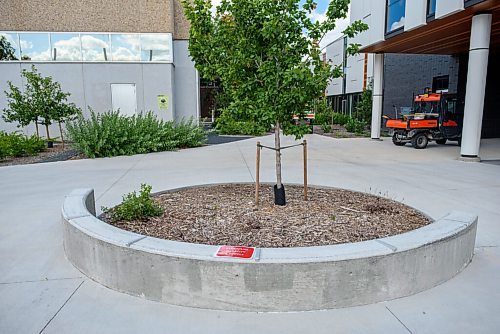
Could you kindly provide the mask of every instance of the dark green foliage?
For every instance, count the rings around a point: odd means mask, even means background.
[[[336,113],[334,112],[332,116],[332,122],[333,124],[344,125],[351,119],[348,115],[340,113]]]
[[[370,89],[365,89],[362,94],[360,100],[357,105],[355,109],[355,116],[358,120],[363,121],[369,123],[371,122],[372,106],[372,90]]]
[[[346,130],[357,134],[362,134],[364,131],[366,127],[366,122],[358,120],[354,118],[350,118],[348,122],[345,125]]]
[[[159,120],[152,112],[130,116],[121,115],[117,110],[100,114],[91,110],[90,118],[84,118],[82,114],[78,115],[76,119],[67,123],[66,127],[68,135],[74,146],[90,158],[137,154],[153,152],[173,150],[180,148],[201,146],[206,141],[206,134],[202,128],[190,121],[176,123]]]
[[[149,217],[159,216],[163,214],[164,210],[155,203],[150,196],[152,187],[150,185],[142,184],[141,185],[139,196],[135,191],[123,196],[122,203],[119,205],[111,209],[103,207],[103,211],[107,214],[113,222],[120,221],[145,220]]]
[[[39,138],[35,135],[29,137],[16,132],[8,134],[0,130],[0,159],[11,156],[13,157],[17,157],[33,155],[43,151],[46,145],[45,141]]]
[[[250,120],[243,121],[241,120],[236,120],[231,112],[224,110],[216,121],[216,126],[215,128],[218,133],[224,135],[246,135],[259,136],[263,135],[271,130],[271,126],[265,127],[258,122]]]
[[[17,58],[15,55],[15,50],[5,36],[0,36],[0,60],[17,60]]]

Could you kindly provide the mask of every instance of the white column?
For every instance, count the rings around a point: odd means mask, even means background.
[[[462,137],[461,152],[461,156],[474,158],[478,156],[480,144],[484,103],[486,81],[492,18],[492,14],[480,14],[473,17],[471,31],[469,56],[467,80],[464,115]]]
[[[373,87],[373,96],[371,130],[371,139],[380,139],[381,122],[383,105],[383,84],[384,62],[384,54],[374,54],[374,74],[373,78],[374,82]]]

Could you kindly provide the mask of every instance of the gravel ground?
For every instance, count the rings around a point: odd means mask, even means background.
[[[403,233],[429,224],[430,220],[414,209],[395,201],[371,195],[339,189],[327,189],[309,188],[309,201],[303,202],[303,188],[299,186],[286,186],[287,206],[274,206],[272,186],[262,185],[260,194],[261,198],[259,209],[254,206],[254,185],[218,185],[179,190],[155,196],[154,200],[166,210],[162,216],[143,221],[120,222],[112,223],[117,227],[145,235],[166,239],[203,244],[263,247],[293,247],[327,245],[368,240]]]

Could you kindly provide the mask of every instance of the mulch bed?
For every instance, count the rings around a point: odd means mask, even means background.
[[[9,157],[2,160],[0,158],[0,167],[7,166],[29,164],[51,162],[59,161],[63,161],[71,159],[76,159],[85,158],[78,151],[72,148],[69,144],[65,145],[64,149],[62,148],[62,144],[54,144],[54,148],[47,148],[43,151],[33,156],[13,157]]]
[[[112,224],[120,228],[153,237],[201,244],[264,247],[294,247],[327,245],[360,241],[374,239],[402,233],[430,224],[430,220],[414,209],[395,201],[367,194],[332,188],[327,189],[309,188],[309,201],[303,201],[303,187],[286,185],[287,206],[275,206],[272,186],[266,185],[261,186],[261,203],[258,209],[254,206],[254,185],[248,184],[237,185],[220,185],[182,189],[154,196],[154,200],[164,208],[165,212],[162,216],[151,218],[146,221],[117,222]],[[103,219],[108,220],[104,214]]]

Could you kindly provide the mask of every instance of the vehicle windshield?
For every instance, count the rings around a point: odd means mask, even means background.
[[[414,109],[415,113],[427,113],[425,114],[432,113],[438,113],[438,102],[428,102],[422,101],[420,102],[415,102],[415,105]]]

